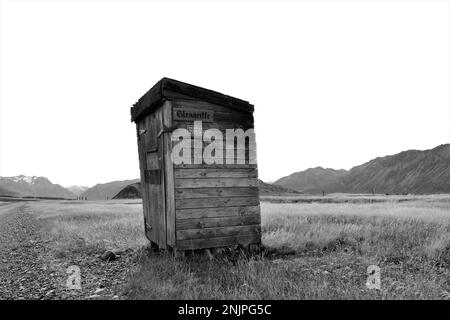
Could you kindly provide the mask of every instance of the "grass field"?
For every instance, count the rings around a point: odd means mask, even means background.
[[[252,255],[238,254],[227,255],[211,260],[204,256],[193,255],[179,261],[167,254],[150,253],[145,247],[147,243],[143,233],[142,208],[140,201],[128,200],[95,202],[83,201],[40,201],[29,204],[45,227],[51,240],[50,246],[57,260],[81,253],[96,255],[106,249],[137,249],[141,265],[129,279],[124,291],[127,298],[134,299],[446,299],[450,298],[450,196],[438,196],[406,196],[400,197],[376,196],[377,202],[363,201],[342,201],[344,196],[335,196],[336,201],[324,203],[290,203],[284,199],[267,199],[278,203],[262,202],[262,237],[264,246],[268,248],[269,254]],[[381,269],[381,290],[371,290],[366,287],[368,265],[378,265]]]

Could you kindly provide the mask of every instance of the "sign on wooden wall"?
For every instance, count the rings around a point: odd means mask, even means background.
[[[214,113],[213,111],[203,110],[199,110],[180,108],[174,108],[173,111],[173,118],[174,120],[183,121],[194,121],[213,122],[214,120]]]

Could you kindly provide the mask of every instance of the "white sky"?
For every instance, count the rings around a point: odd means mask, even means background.
[[[135,126],[130,121],[129,107],[161,78],[165,76],[211,89],[249,101],[255,105],[255,125],[260,179],[271,181],[293,172],[317,166],[348,169],[376,157],[411,149],[428,149],[450,141],[450,21],[449,1],[349,1],[212,3],[138,2],[1,1],[0,34],[0,175],[42,175],[61,185],[79,184],[91,186],[97,183],[139,177]]]

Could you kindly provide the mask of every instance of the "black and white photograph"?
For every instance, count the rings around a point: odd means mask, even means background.
[[[450,300],[450,0],[240,1],[0,0],[0,300],[40,302],[86,300],[120,306],[125,301],[171,302],[165,314],[190,319],[281,317],[280,301],[298,309],[310,300]]]

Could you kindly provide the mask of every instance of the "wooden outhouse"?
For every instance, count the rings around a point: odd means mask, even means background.
[[[230,144],[225,143],[228,131],[250,132],[254,128],[253,113],[254,107],[248,102],[213,91],[167,78],[163,78],[138,100],[131,109],[131,119],[136,123],[144,217],[145,233],[153,245],[176,252],[180,251],[240,245],[245,247],[254,244],[259,245],[261,241],[260,213],[257,168],[256,162],[250,160],[251,156],[256,157],[256,148],[247,137],[243,148],[234,138],[226,141],[233,141],[230,152]],[[180,140],[173,137],[179,128],[191,134],[191,140],[186,140],[192,147],[193,162],[174,161],[173,153]],[[218,151],[213,152],[215,157],[222,157],[223,161],[210,162],[205,151],[211,141],[220,141],[217,130],[213,140],[209,130],[208,139],[204,140],[208,129],[217,129],[223,134],[223,155]],[[201,132],[198,128],[198,121],[202,121]]]

